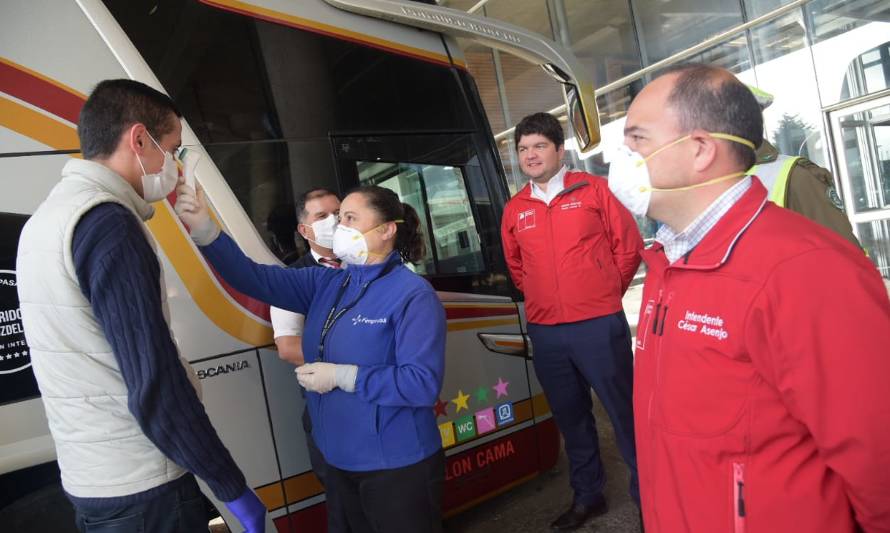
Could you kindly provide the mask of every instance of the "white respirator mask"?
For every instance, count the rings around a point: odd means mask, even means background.
[[[143,172],[142,180],[143,198],[150,203],[158,201],[168,196],[175,188],[177,184],[179,176],[177,164],[172,154],[162,149],[152,136],[148,134],[151,140],[164,156],[164,161],[160,171],[150,174],[146,173],[145,168],[140,158],[137,153],[137,159]]]
[[[324,248],[332,249],[334,240],[335,229],[337,228],[337,218],[335,214],[330,214],[323,219],[314,222],[309,226],[312,228],[315,239],[307,239],[307,240]]]
[[[659,188],[653,187],[647,165],[647,161],[667,149],[689,139],[689,134],[659,148],[646,157],[632,150],[624,144],[616,147],[610,154],[610,166],[608,176],[608,186],[617,199],[634,215],[642,217],[648,213],[652,192],[672,192],[685,191],[744,176],[747,172],[739,172],[711,179],[704,182],[683,187],[669,188]],[[730,134],[718,133],[708,133],[712,137],[742,144],[755,151],[755,146],[751,141]]]

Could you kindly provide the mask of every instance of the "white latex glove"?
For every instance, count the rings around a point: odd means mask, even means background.
[[[221,231],[211,217],[202,186],[198,185],[196,190],[184,183],[180,183],[177,188],[177,201],[174,209],[182,222],[189,227],[191,236],[194,242],[200,246],[210,245],[218,236]]]
[[[338,387],[346,392],[354,392],[358,367],[354,365],[346,365],[321,362],[317,362],[303,365],[295,369],[298,381],[306,390],[324,394]]]

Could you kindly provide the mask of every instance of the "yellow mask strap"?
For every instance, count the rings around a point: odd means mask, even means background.
[[[756,149],[755,144],[748,140],[731,134],[721,133],[710,133],[709,131],[708,135],[713,138],[717,138],[734,142],[744,145],[755,151]],[[647,161],[659,153],[684,141],[689,139],[692,135],[686,135],[659,148],[642,160],[637,162],[637,166],[642,166]]]
[[[666,192],[684,191],[706,186],[747,175],[747,172],[738,172],[708,180],[704,182],[692,185],[681,187],[664,189],[651,187],[645,188],[641,192],[651,191]]]
[[[404,220],[400,219],[396,219],[396,220],[384,222],[373,228],[361,234],[364,236],[382,227],[391,222],[396,223],[404,223]]]
[[[718,138],[741,144],[748,147],[752,150],[756,151],[756,147],[752,141],[733,135],[724,133],[709,133],[710,137]]]
[[[649,155],[642,160],[637,162],[637,166],[642,166],[647,161],[652,158],[656,155],[690,138],[690,135],[686,135],[659,148]]]

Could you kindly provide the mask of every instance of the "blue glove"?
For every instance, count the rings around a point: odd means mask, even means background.
[[[248,487],[238,498],[225,504],[229,511],[235,515],[245,529],[245,533],[265,533],[265,526],[266,508],[251,489]]]

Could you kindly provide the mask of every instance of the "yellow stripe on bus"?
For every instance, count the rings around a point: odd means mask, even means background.
[[[221,329],[239,340],[254,346],[261,346],[272,343],[272,329],[238,307],[223,294],[223,289],[215,283],[203,261],[189,243],[188,238],[177,223],[167,201],[155,203],[155,215],[147,224],[153,235],[183,281],[192,298],[203,312]],[[61,150],[80,148],[75,128],[58,120],[51,118],[18,103],[0,96],[0,124],[52,148]]]
[[[0,124],[23,135],[55,149],[62,150],[79,149],[79,140],[75,129],[68,125],[0,95]]]
[[[148,226],[199,308],[216,326],[243,341],[254,346],[261,346],[272,343],[273,339],[271,328],[240,309],[226,297],[223,290],[218,286],[197,252],[192,247],[189,239],[179,225],[169,205],[165,200],[155,204],[155,216],[147,222]]]

